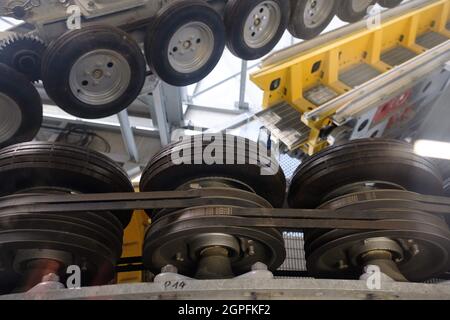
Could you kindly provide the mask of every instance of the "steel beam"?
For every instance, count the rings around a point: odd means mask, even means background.
[[[131,127],[129,118],[127,110],[126,109],[122,111],[117,115],[119,120],[122,137],[128,153],[130,157],[130,160],[137,162],[139,162],[139,155],[134,136],[132,127]]]
[[[63,289],[39,293],[32,293],[16,294],[0,297],[1,300],[39,299],[52,300],[75,299],[128,299],[159,300],[170,299],[181,300],[188,299],[245,300],[291,299],[320,300],[336,299],[340,300],[347,299],[367,300],[382,299],[408,300],[413,299],[427,299],[450,300],[450,287],[449,283],[430,284],[391,282],[381,282],[381,289],[369,289],[366,280],[333,280],[311,279],[272,279],[252,277],[227,280],[192,280],[174,276],[170,283],[182,283],[183,287],[175,286],[168,286],[165,282],[128,284],[82,288],[77,290]]]
[[[246,87],[248,71],[248,63],[246,60],[242,60],[241,65],[240,81],[239,100],[236,105],[237,108],[240,109],[248,110],[249,108],[249,104],[245,102]]]

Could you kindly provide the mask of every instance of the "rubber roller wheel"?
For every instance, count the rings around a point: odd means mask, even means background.
[[[146,66],[145,59],[138,45],[131,36],[119,29],[109,26],[88,26],[78,30],[69,31],[54,41],[47,50],[44,56],[42,64],[42,76],[45,89],[52,100],[65,111],[75,116],[83,118],[101,118],[113,115],[128,107],[139,95],[144,84],[146,76]]]
[[[450,197],[450,178],[449,178],[445,180],[444,183],[444,192],[447,197]]]
[[[403,0],[379,0],[377,1],[382,7],[389,8],[393,8],[399,5]]]
[[[376,0],[342,0],[338,7],[337,12],[337,16],[343,21],[351,23],[356,22],[362,19],[367,15],[367,11],[370,6],[376,3]]]
[[[9,182],[0,185],[0,197],[45,188],[58,188],[69,192],[84,193],[135,192],[128,177],[121,167],[107,157],[98,152],[78,147],[55,143],[37,142],[29,142],[8,147],[0,150],[0,180]],[[122,223],[123,229],[127,226],[131,218],[131,211],[114,213]]]
[[[404,189],[424,194],[442,195],[443,191],[441,174],[433,162],[415,154],[411,146],[399,141],[379,139],[363,139],[353,141],[334,147],[329,148],[315,155],[304,162],[295,172],[288,195],[288,204],[294,208],[315,208],[321,204],[327,196],[337,189],[349,185],[362,182],[381,182],[390,183]]]
[[[216,163],[210,163],[203,157],[212,145],[214,135],[204,135],[201,141],[197,146],[194,142],[199,136],[169,145],[154,157],[144,171],[140,184],[140,191],[167,191],[174,190],[186,183],[194,180],[208,177],[225,178],[234,180],[248,187],[257,194],[267,200],[275,207],[281,207],[284,201],[286,185],[285,177],[283,172],[274,158],[261,156],[251,150],[257,150],[257,144],[241,137],[238,143],[238,137],[222,135],[222,141],[231,140],[235,146],[227,150],[226,143],[217,149]],[[173,161],[173,155],[183,158],[183,163],[179,164]],[[270,162],[273,166],[274,172],[264,166]],[[264,169],[268,170],[265,176]]]
[[[260,58],[270,52],[277,44],[283,35],[287,27],[290,12],[289,7],[289,0],[252,0],[248,1],[232,0],[227,3],[225,14],[225,22],[227,37],[227,48],[236,56],[245,60],[252,60]]]
[[[337,12],[337,8],[339,1],[333,0],[291,0],[291,15],[288,29],[292,36],[298,38],[307,40],[315,37],[321,33],[329,24]]]
[[[444,181],[444,191],[445,195],[450,197],[450,161],[446,160],[435,160],[442,174]]]
[[[171,2],[159,11],[147,33],[145,45],[145,52],[147,60],[153,72],[166,83],[176,86],[186,86],[197,82],[203,79],[212,71],[219,61],[225,47],[225,29],[221,16],[209,5],[203,1],[193,0],[195,1],[179,1]]]
[[[33,139],[39,131],[42,121],[42,103],[39,94],[35,88],[26,77],[13,69],[3,64],[0,64],[0,148],[13,144],[29,141]]]

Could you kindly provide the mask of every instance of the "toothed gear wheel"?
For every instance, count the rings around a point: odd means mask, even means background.
[[[35,36],[31,35],[14,34],[0,43],[0,62],[7,65],[28,77],[30,81],[35,82],[41,80],[41,63],[44,52],[46,49],[46,45],[42,40]]]

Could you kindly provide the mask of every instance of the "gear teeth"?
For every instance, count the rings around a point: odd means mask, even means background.
[[[0,42],[0,46],[3,47],[7,45],[9,45],[17,41],[28,40],[30,40],[43,45],[46,45],[44,41],[37,36],[36,35],[28,34],[19,34],[15,33],[8,36],[8,37],[4,39]]]
[[[16,65],[14,62],[14,56],[16,51],[23,49],[35,51],[37,53],[42,57],[43,54],[46,48],[46,43],[37,36],[33,34],[22,34],[14,33],[9,35],[5,38],[0,41],[0,62],[10,66],[11,67],[24,74],[28,77],[30,81],[35,82],[39,81],[40,77],[40,68],[34,68],[34,70],[17,70]]]

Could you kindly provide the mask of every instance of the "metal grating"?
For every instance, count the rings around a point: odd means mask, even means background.
[[[291,150],[303,143],[309,138],[310,128],[305,125],[301,120],[301,113],[288,104],[281,104],[272,108],[268,109],[257,117],[260,122],[272,133],[272,135],[281,141]]]
[[[283,271],[306,271],[306,264],[304,248],[304,242],[303,233],[297,232],[284,232],[283,236],[285,243],[287,256],[285,261],[278,270]]]
[[[381,61],[389,65],[394,66],[400,65],[417,56],[417,54],[413,51],[405,47],[401,46],[398,46],[386,51],[381,55]]]
[[[297,169],[301,162],[299,159],[291,157],[290,155],[286,154],[281,154],[280,156],[279,163],[283,171],[288,182],[290,181],[296,169]]]
[[[338,93],[326,86],[322,85],[318,85],[318,86],[312,88],[304,92],[304,97],[309,101],[317,106],[318,106],[322,105],[338,96]]]
[[[370,65],[365,63],[361,63],[351,67],[347,69],[339,75],[339,80],[348,86],[353,88],[363,84],[368,81],[376,77],[382,73]]]
[[[436,32],[427,32],[417,37],[416,42],[419,45],[425,48],[430,49],[449,40],[448,38],[441,34]]]

